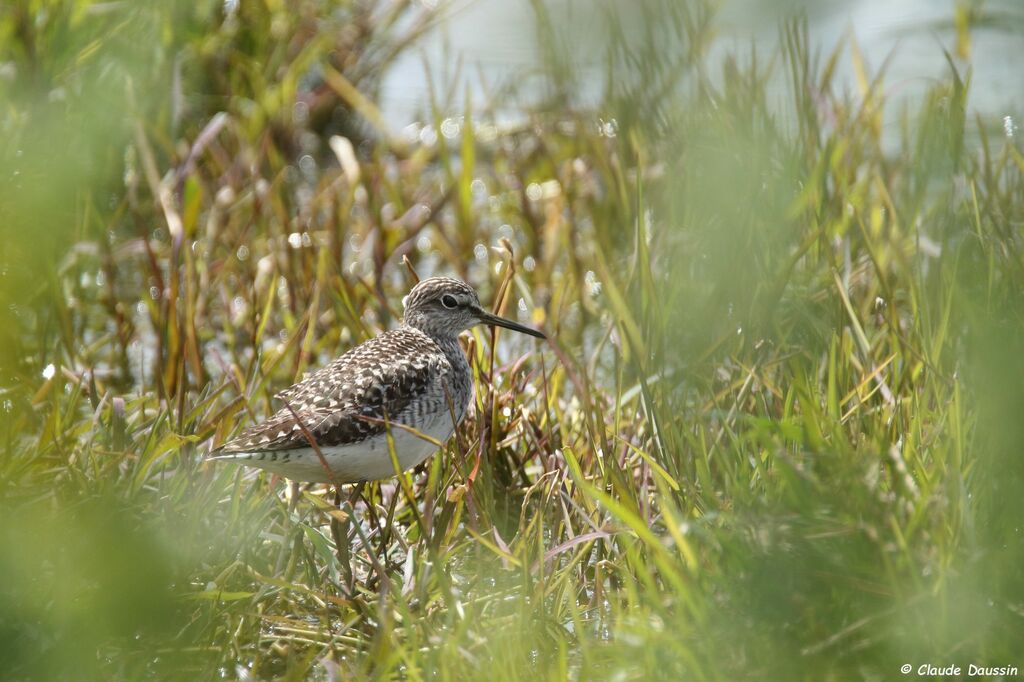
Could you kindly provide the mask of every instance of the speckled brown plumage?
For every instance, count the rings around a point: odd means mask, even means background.
[[[537,336],[541,333],[482,311],[476,293],[462,281],[448,278],[430,278],[418,284],[407,298],[404,325],[368,340],[276,396],[285,405],[264,422],[251,427],[210,454],[212,459],[238,460],[301,480],[348,482],[384,477],[394,472],[387,446],[387,430],[396,424],[408,428],[391,441],[402,468],[409,468],[436,450],[436,442],[447,440],[466,412],[472,392],[471,369],[457,341],[458,333],[478,323],[495,324]],[[304,432],[308,431],[324,455],[331,472],[326,471]]]
[[[451,363],[437,343],[424,333],[409,327],[402,327],[380,335],[352,349],[331,363],[275,396],[286,406],[262,423],[248,428],[221,448],[221,453],[283,450],[310,446],[295,416],[322,446],[344,445],[358,442],[385,432],[384,419],[403,421],[414,401],[426,393],[432,381],[448,378],[452,371]],[[462,395],[452,395],[453,403],[462,404]]]

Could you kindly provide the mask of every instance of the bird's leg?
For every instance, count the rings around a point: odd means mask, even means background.
[[[337,558],[344,577],[343,590],[347,596],[351,594],[352,576],[347,538],[347,521],[343,524],[335,515],[331,515],[330,520],[331,533],[335,542]],[[335,487],[334,505],[340,510],[341,506],[341,495],[340,488]]]
[[[384,563],[387,567],[387,558],[386,551],[391,539],[394,515],[399,495],[397,486],[391,498],[386,518],[386,524],[382,532],[381,543],[382,551],[385,561]]]
[[[288,507],[287,509],[289,518],[294,513],[297,507],[298,501],[301,496],[300,486],[299,482],[288,479],[289,493]]]
[[[333,538],[335,542],[337,558],[343,575],[343,592],[348,598],[353,594],[354,581],[350,557],[350,549],[348,535],[349,516],[345,515],[343,522],[335,515],[331,515],[330,525]],[[341,488],[336,485],[335,490],[334,504],[341,511]]]
[[[354,502],[360,495],[366,482],[360,482],[354,486],[345,503],[346,510],[342,508],[342,497],[340,486],[335,486],[335,506],[342,512],[343,520],[339,520],[335,514],[331,516],[331,530],[336,546],[337,555],[345,581],[344,587],[345,595],[351,597],[354,593],[355,578],[352,565],[351,550],[351,544],[349,538],[349,528],[355,514]]]
[[[382,526],[374,504],[372,502],[372,490],[361,497],[366,505],[370,519],[371,527],[382,537],[381,546],[381,553],[386,567],[387,563],[386,546],[383,539],[384,531]],[[371,551],[368,546],[368,551]]]

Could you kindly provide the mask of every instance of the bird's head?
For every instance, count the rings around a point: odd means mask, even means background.
[[[458,279],[443,277],[432,277],[420,281],[405,299],[404,323],[436,337],[454,337],[463,331],[479,324],[498,326],[540,338],[545,338],[541,332],[487,312],[482,308],[478,295],[470,286]]]

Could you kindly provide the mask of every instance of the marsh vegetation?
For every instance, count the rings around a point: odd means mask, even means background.
[[[350,677],[428,679],[892,679],[902,663],[1018,665],[1024,633],[1024,240],[1024,161],[1015,119],[977,115],[966,107],[971,85],[970,31],[994,20],[1021,34],[1021,17],[986,14],[983,3],[950,6],[960,40],[948,50],[945,73],[921,99],[893,108],[883,66],[862,56],[855,38],[818,46],[800,17],[781,20],[776,49],[716,57],[713,3],[641,2],[645,40],[606,35],[601,95],[587,104],[542,3],[536,3],[546,94],[514,123],[437,86],[430,116],[414,127],[392,131],[377,104],[382,72],[435,22],[435,13],[413,2],[101,2],[44,0],[0,7],[0,660],[10,679],[346,679]],[[294,488],[268,474],[202,462],[208,449],[275,409],[274,392],[399,319],[411,271],[462,276],[503,314],[547,330],[546,345],[478,330],[465,340],[477,382],[471,417],[443,451],[404,477],[369,485],[355,507],[344,557],[329,528],[340,514],[327,487]],[[838,63],[854,66],[853,87],[835,79]]]

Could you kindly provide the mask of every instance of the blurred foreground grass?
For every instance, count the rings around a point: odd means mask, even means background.
[[[819,53],[799,20],[783,24],[777,54],[709,62],[715,18],[701,3],[644,3],[648,30],[641,45],[610,34],[605,92],[598,103],[580,104],[576,75],[538,4],[551,96],[516,125],[498,125],[493,110],[465,111],[461,92],[438,92],[428,124],[392,132],[374,103],[382,70],[429,26],[434,15],[406,2],[126,3],[43,0],[0,8],[0,659],[9,678],[278,678],[891,679],[902,663],[1024,665],[1024,461],[1024,182],[1024,158],[1012,128],[965,111],[970,62],[954,60],[923,101],[889,113],[884,76],[870,71],[853,41]],[[477,284],[487,301],[507,282],[506,313],[545,327],[553,341],[536,352],[520,340],[476,332],[468,345],[479,381],[474,413],[451,445],[403,481],[374,484],[355,511],[351,563],[339,560],[330,528],[331,496],[318,487],[294,495],[282,481],[234,467],[203,465],[201,455],[244,423],[269,413],[274,390],[400,318],[400,298],[410,285],[403,257],[421,273],[453,273]],[[852,60],[862,81],[852,93],[833,81],[838,60]],[[959,8],[961,32],[986,16]]]

